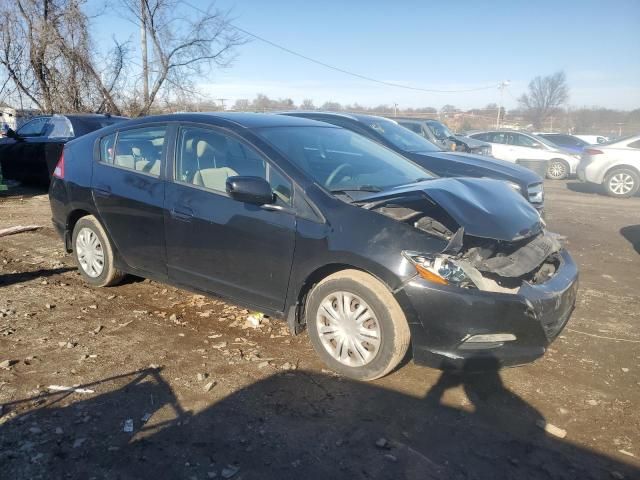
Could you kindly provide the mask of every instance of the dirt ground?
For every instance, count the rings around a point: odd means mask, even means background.
[[[574,181],[547,182],[548,228],[565,235],[582,272],[576,313],[544,358],[533,364],[494,373],[460,376],[414,365],[410,360],[388,377],[369,383],[353,382],[326,371],[313,353],[306,334],[291,337],[282,323],[266,319],[258,329],[246,324],[247,311],[214,298],[204,297],[146,280],[132,279],[117,287],[95,290],[84,285],[50,224],[48,200],[43,192],[16,189],[0,194],[0,228],[20,224],[43,224],[42,230],[0,238],[0,363],[0,475],[3,479],[43,478],[124,479],[134,478],[237,479],[331,478],[450,479],[512,478],[611,479],[640,477],[640,197],[627,200],[610,199]],[[538,424],[546,423],[566,431],[565,439],[545,432]],[[81,387],[86,392],[52,391],[52,385]]]

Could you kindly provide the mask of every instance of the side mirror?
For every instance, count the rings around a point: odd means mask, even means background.
[[[6,136],[9,138],[11,138],[17,141],[20,140],[24,139],[19,135],[12,129],[11,128],[7,128],[6,132]]]
[[[262,205],[274,203],[274,194],[269,183],[264,179],[260,177],[250,176],[231,176],[226,181],[226,192],[235,200],[256,205]]]

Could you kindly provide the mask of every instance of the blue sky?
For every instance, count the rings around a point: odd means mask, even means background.
[[[596,105],[629,110],[640,107],[640,1],[490,1],[369,1],[218,0],[219,8],[232,8],[238,26],[301,53],[341,68],[386,81],[432,89],[464,89],[496,84],[501,80],[511,80],[503,101],[508,109],[516,106],[515,98],[523,92],[531,78],[561,70],[566,72],[571,91],[570,106]],[[413,91],[379,85],[332,71],[276,49],[255,39],[239,49],[237,58],[231,68],[215,71],[198,82],[201,89],[216,98],[253,98],[258,92],[273,97],[291,97],[298,103],[311,97],[317,105],[325,101],[354,102],[369,106],[398,103],[402,107],[455,105],[460,108],[482,107],[499,99],[498,89],[464,93],[439,94]],[[138,29],[112,11],[94,21],[93,32],[98,48],[108,44],[112,36],[137,42]],[[202,9],[210,2],[203,0],[188,0]]]

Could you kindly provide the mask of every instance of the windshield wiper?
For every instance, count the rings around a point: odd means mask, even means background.
[[[330,192],[333,193],[361,192],[370,192],[375,193],[383,191],[381,188],[376,186],[370,185],[363,185],[356,187],[348,187],[336,189],[331,189]]]

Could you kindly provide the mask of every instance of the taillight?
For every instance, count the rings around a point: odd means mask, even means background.
[[[585,149],[584,152],[585,153],[589,155],[596,155],[603,154],[604,152],[600,150],[596,149]]]
[[[53,176],[60,179],[64,179],[64,152],[62,152],[60,157],[53,172]]]

